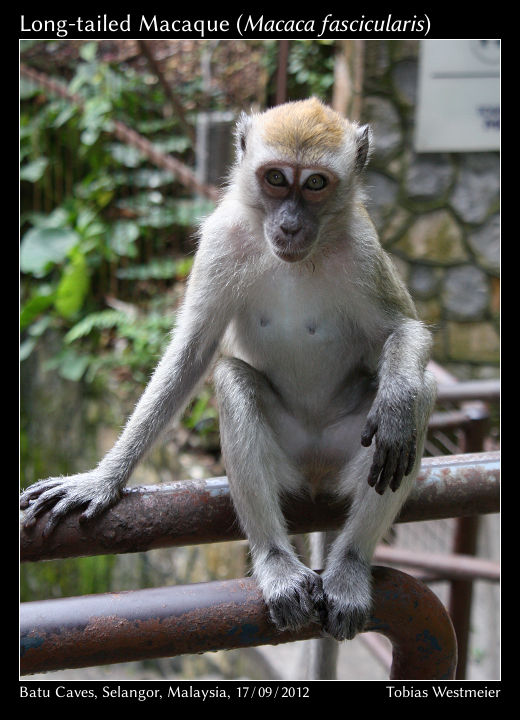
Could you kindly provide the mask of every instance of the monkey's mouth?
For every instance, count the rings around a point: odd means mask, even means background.
[[[275,246],[273,250],[276,256],[280,259],[286,262],[293,263],[301,261],[306,259],[309,254],[310,248],[290,250],[286,248],[280,248]]]

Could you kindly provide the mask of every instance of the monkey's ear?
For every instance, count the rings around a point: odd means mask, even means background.
[[[245,153],[247,145],[247,136],[252,123],[251,117],[244,112],[241,112],[236,124],[235,131],[235,145],[237,162],[240,163]]]
[[[361,172],[366,165],[370,154],[372,150],[372,132],[369,125],[364,125],[356,128],[356,149],[355,168],[356,172]]]

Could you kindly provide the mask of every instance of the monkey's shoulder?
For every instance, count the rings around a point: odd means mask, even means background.
[[[234,267],[235,271],[242,265],[246,266],[251,256],[261,255],[261,249],[255,238],[255,232],[251,225],[251,221],[232,198],[224,198],[223,202],[218,205],[211,215],[204,219],[200,227],[197,254],[206,257],[211,261],[220,260],[239,264]]]

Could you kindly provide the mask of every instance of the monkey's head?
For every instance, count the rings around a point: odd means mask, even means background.
[[[320,233],[327,219],[345,211],[359,175],[365,166],[370,152],[371,134],[368,126],[360,126],[345,119],[315,98],[278,105],[262,114],[242,115],[237,123],[236,134],[237,163],[235,171],[243,201],[255,212],[255,216],[261,224],[266,241],[276,256],[287,262],[298,262],[309,258],[320,243]]]

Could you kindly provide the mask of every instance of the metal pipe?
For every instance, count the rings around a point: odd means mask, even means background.
[[[21,674],[116,663],[186,654],[296,641],[321,636],[320,625],[310,624],[297,632],[279,632],[272,624],[260,592],[253,578],[233,580],[23,603],[21,607]],[[390,568],[374,567],[373,612],[365,630],[377,632],[389,638],[393,646],[393,660],[390,678],[395,679],[453,679],[456,663],[456,639],[448,614],[437,596],[423,584],[405,573]]]
[[[496,379],[484,380],[463,381],[452,383],[448,383],[442,382],[438,384],[437,393],[437,400],[459,402],[475,400],[492,402],[500,400],[500,381]]]
[[[33,561],[77,556],[145,551],[158,547],[181,546],[243,539],[232,504],[227,478],[216,478],[125,489],[120,502],[97,519],[85,524],[79,524],[79,511],[66,516],[49,537],[44,538],[41,531],[47,519],[44,514],[30,531],[21,529],[21,561]],[[414,487],[396,522],[406,522],[499,512],[499,452],[491,452],[423,459],[421,471]],[[298,533],[338,529],[344,521],[348,505],[329,496],[320,496],[314,501],[292,498],[286,503],[285,511],[290,533]]]
[[[468,656],[470,633],[470,623],[473,594],[473,583],[471,579],[456,578],[451,581],[449,604],[449,611],[455,627],[459,646],[459,664],[456,675],[457,679],[465,679]],[[466,517],[457,519],[453,548],[454,558],[463,553],[465,557],[476,554],[478,537],[479,517]]]
[[[428,425],[428,430],[449,429],[458,429],[465,426],[469,421],[468,414],[460,410],[454,410],[450,411],[444,411],[434,412],[431,416]]]
[[[470,623],[473,593],[473,584],[472,579],[455,578],[451,582],[449,604],[449,610],[456,633],[459,651],[459,659],[456,674],[456,679],[465,679],[468,657],[470,634]],[[489,414],[486,407],[481,402],[467,403],[462,404],[463,411],[467,412],[470,421],[464,427],[464,437],[463,450],[468,453],[479,452],[484,449],[484,444],[489,428]],[[457,517],[453,545],[453,555],[476,555],[477,549],[479,529],[479,516],[471,517]]]
[[[476,579],[496,582],[500,581],[500,568],[499,563],[490,560],[474,557],[474,554],[464,554],[450,555],[437,553],[421,552],[381,544],[377,547],[372,561],[400,566],[432,571],[439,577],[457,580],[471,581]]]

